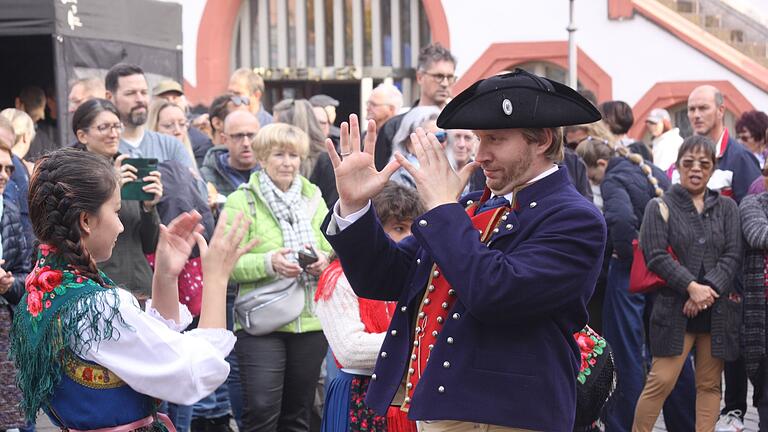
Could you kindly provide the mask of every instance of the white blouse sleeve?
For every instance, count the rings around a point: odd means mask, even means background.
[[[139,393],[182,405],[191,405],[210,394],[225,381],[229,373],[229,364],[224,360],[232,349],[236,339],[232,333],[225,329],[197,329],[184,333],[175,331],[180,324],[162,318],[155,312],[156,317],[142,311],[133,295],[122,289],[117,289],[120,304],[119,311],[126,326],[122,325],[117,316],[111,324],[119,331],[119,337],[101,341],[82,355],[87,360],[95,362],[113,372]],[[114,302],[114,296],[101,297],[107,302]],[[98,327],[105,326],[101,320]]]
[[[180,322],[178,323],[173,320],[164,318],[157,310],[152,307],[152,298],[146,300],[146,304],[145,308],[147,315],[159,321],[164,324],[170,329],[177,332],[180,332],[187,328],[192,322],[193,318],[186,305],[179,303],[179,314]]]
[[[339,279],[330,297],[326,300],[318,300],[316,308],[316,313],[321,322],[323,330],[334,355],[343,368],[367,370],[373,371],[376,362],[378,353],[384,340],[385,333],[366,333],[360,315],[358,298],[354,293],[346,277],[342,275]]]

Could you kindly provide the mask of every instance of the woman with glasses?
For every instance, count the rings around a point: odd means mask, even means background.
[[[150,130],[154,131],[177,138],[184,146],[194,160],[195,158],[188,133],[189,127],[189,122],[183,109],[175,103],[162,99],[156,99],[150,104],[148,119],[148,126]]]
[[[660,196],[669,186],[669,181],[664,172],[624,147],[615,147],[606,140],[587,135],[577,147],[576,151],[586,164],[588,177],[593,184],[599,185],[603,201],[603,210],[609,234],[608,250],[610,254],[602,314],[602,331],[605,338],[613,348],[618,381],[616,390],[610,403],[606,421],[611,429],[629,430],[636,401],[640,395],[645,377],[645,364],[643,358],[644,335],[643,314],[646,303],[645,295],[629,293],[630,272],[633,259],[632,241],[637,238],[646,205],[652,198]]]
[[[721,383],[724,361],[734,361],[739,355],[739,332],[741,324],[742,300],[732,284],[740,268],[742,251],[742,236],[738,208],[735,201],[709,189],[707,184],[716,167],[715,145],[707,136],[693,136],[684,140],[679,150],[676,167],[680,174],[680,183],[672,186],[661,202],[654,200],[647,205],[640,233],[640,245],[649,269],[667,282],[658,290],[651,314],[649,335],[652,366],[635,411],[633,431],[651,431],[664,402],[678,381],[678,377],[691,350],[695,347],[696,403],[696,431],[713,431],[720,413]]]
[[[121,186],[133,181],[144,181],[149,183],[141,188],[154,197],[149,201],[122,200],[119,214],[119,218],[125,229],[118,237],[111,258],[99,266],[117,283],[131,292],[142,302],[151,296],[152,272],[145,255],[155,252],[159,234],[159,218],[156,207],[163,193],[160,172],[154,171],[142,179],[137,178],[137,168],[123,162],[127,157],[118,153],[120,137],[123,127],[116,107],[109,101],[102,99],[93,99],[82,104],[74,113],[72,119],[72,129],[77,141],[76,148],[100,155],[110,160],[119,172]]]
[[[418,167],[419,163],[412,146],[410,135],[415,132],[417,128],[421,127],[428,133],[434,133],[439,142],[443,144],[447,143],[447,132],[438,128],[436,124],[436,120],[440,113],[440,109],[435,106],[416,106],[406,113],[398,129],[393,138],[393,152],[390,160],[393,160],[395,153],[399,152],[412,164]],[[416,185],[411,175],[404,168],[400,168],[390,179],[415,189]]]

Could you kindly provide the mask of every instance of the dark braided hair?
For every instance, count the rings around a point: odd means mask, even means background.
[[[96,215],[103,204],[109,200],[118,185],[117,173],[109,160],[100,155],[73,149],[60,149],[39,158],[29,183],[29,201],[30,217],[35,235],[40,242],[54,246],[64,261],[81,274],[105,287],[105,283],[99,273],[95,262],[83,244],[80,227],[80,215],[85,212]]]

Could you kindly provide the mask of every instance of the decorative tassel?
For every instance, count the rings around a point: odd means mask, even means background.
[[[103,340],[119,340],[119,330],[113,325],[116,318],[123,327],[130,328],[123,320],[119,312],[120,301],[115,289],[105,288],[86,278],[81,285],[68,287],[66,303],[62,304],[47,321],[38,322],[31,319],[31,315],[22,307],[18,307],[15,313],[11,344],[10,356],[14,361],[18,370],[16,381],[23,394],[21,406],[28,421],[34,422],[38,410],[49,401],[61,379],[63,352],[66,349],[81,357],[93,347]],[[26,293],[19,305],[26,305]]]

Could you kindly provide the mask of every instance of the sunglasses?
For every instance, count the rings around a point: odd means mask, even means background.
[[[435,136],[440,143],[445,143],[447,140],[447,132],[445,131],[438,131],[434,133]]]
[[[4,171],[6,175],[11,176],[12,176],[15,171],[15,167],[12,163],[8,165],[6,165],[0,164],[0,170]]]
[[[246,105],[250,105],[250,101],[248,97],[244,96],[241,96],[234,95],[230,96],[230,101],[236,106]]]

